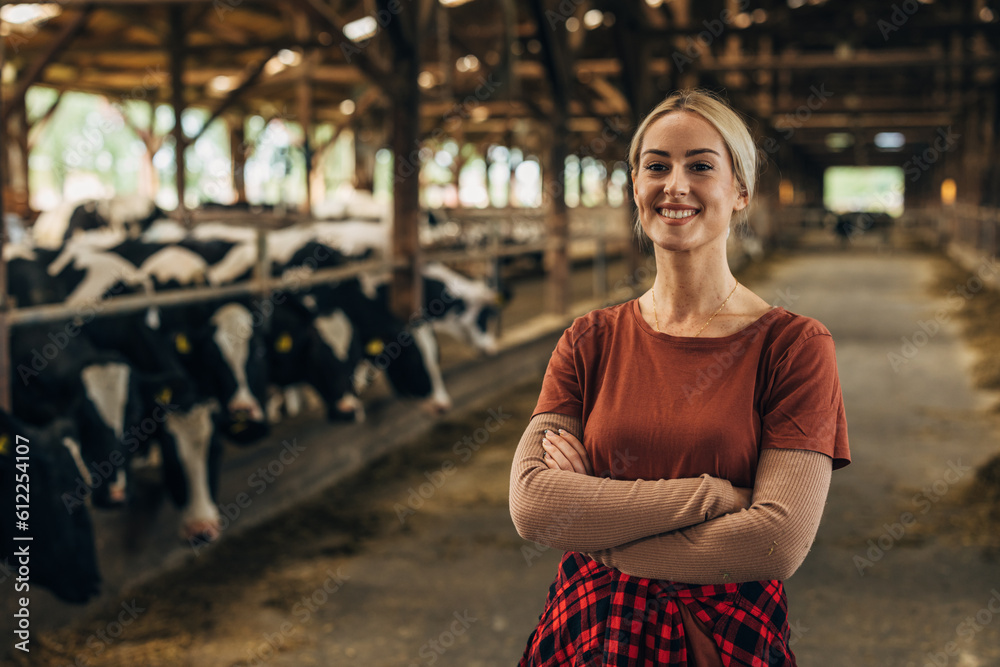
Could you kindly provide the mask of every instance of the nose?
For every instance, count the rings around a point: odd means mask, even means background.
[[[664,192],[672,197],[682,197],[687,194],[689,186],[686,172],[682,169],[674,168],[667,177],[664,184]]]

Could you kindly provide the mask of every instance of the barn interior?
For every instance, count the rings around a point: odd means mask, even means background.
[[[635,204],[626,162],[630,138],[643,117],[668,94],[681,89],[706,88],[729,102],[746,119],[763,164],[749,219],[727,241],[732,270],[751,272],[775,253],[785,257],[820,252],[809,244],[878,261],[917,246],[980,276],[990,294],[999,287],[995,267],[1000,223],[1000,6],[992,0],[709,0],[289,0],[67,0],[0,3],[0,235],[5,245],[0,271],[0,408],[9,414],[24,377],[11,346],[17,327],[52,325],[81,317],[80,302],[24,303],[10,291],[12,246],[40,239],[38,223],[71,213],[84,201],[139,196],[189,235],[215,224],[245,230],[242,243],[255,252],[245,279],[100,298],[101,318],[240,297],[267,304],[291,279],[271,272],[274,233],[358,221],[382,226],[385,237],[367,252],[292,278],[298,288],[384,275],[388,313],[409,324],[427,318],[427,266],[440,266],[490,290],[500,314],[489,327],[493,347],[446,337],[438,350],[453,409],[467,408],[491,391],[511,387],[548,359],[555,337],[583,312],[638,297],[652,279],[650,249],[634,235]],[[438,424],[443,403],[431,414],[382,387],[365,423],[309,426],[357,445],[311,458],[311,471],[245,510],[246,527],[266,521]],[[70,604],[41,589],[36,634],[69,624],[133,583],[178,567],[193,551],[170,521],[138,551],[124,555],[111,531],[119,516],[94,518],[106,594],[88,605]],[[225,446],[222,489],[236,489],[302,425],[268,435],[267,451]],[[245,664],[228,657],[196,664]],[[272,311],[260,309],[265,329]]]

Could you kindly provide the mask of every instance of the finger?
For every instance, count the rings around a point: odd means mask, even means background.
[[[547,441],[551,447],[547,451],[554,456],[562,468],[564,459],[568,464],[568,469],[581,474],[586,474],[586,467],[583,463],[578,453],[569,442],[552,431],[546,432],[547,440],[543,440],[543,447]]]
[[[558,446],[547,438],[543,438],[542,447],[549,454],[549,458],[555,463],[559,470],[576,471],[572,463]]]
[[[572,434],[560,428],[557,433],[564,438],[573,448],[577,453],[584,468],[584,474],[592,475],[593,473],[589,454],[581,442]]]
[[[543,461],[549,469],[558,470],[559,468],[552,457],[546,452],[543,456]]]
[[[581,474],[592,474],[590,464],[589,455],[576,437],[561,429],[557,434],[550,431],[548,434],[550,440],[573,465],[573,470]]]

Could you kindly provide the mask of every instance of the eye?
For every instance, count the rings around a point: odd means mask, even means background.
[[[714,169],[714,166],[710,163],[704,162],[700,162],[692,165],[691,169],[695,171],[706,171]]]
[[[658,172],[666,170],[667,166],[661,163],[657,163],[653,162],[655,163],[650,163],[645,166],[645,170],[653,172]]]

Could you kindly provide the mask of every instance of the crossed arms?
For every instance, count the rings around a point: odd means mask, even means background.
[[[704,476],[684,479],[627,481],[596,477],[545,463],[542,441],[545,429],[581,434],[581,420],[552,412],[534,416],[524,433],[516,451],[511,474],[510,509],[515,526],[523,538],[558,549],[577,551],[630,575],[695,584],[712,584],[788,578],[804,560],[819,526],[832,474],[832,459],[820,452],[790,449],[765,449],[760,456],[750,506],[745,495],[725,480]],[[570,451],[569,438],[552,437],[563,450]]]

